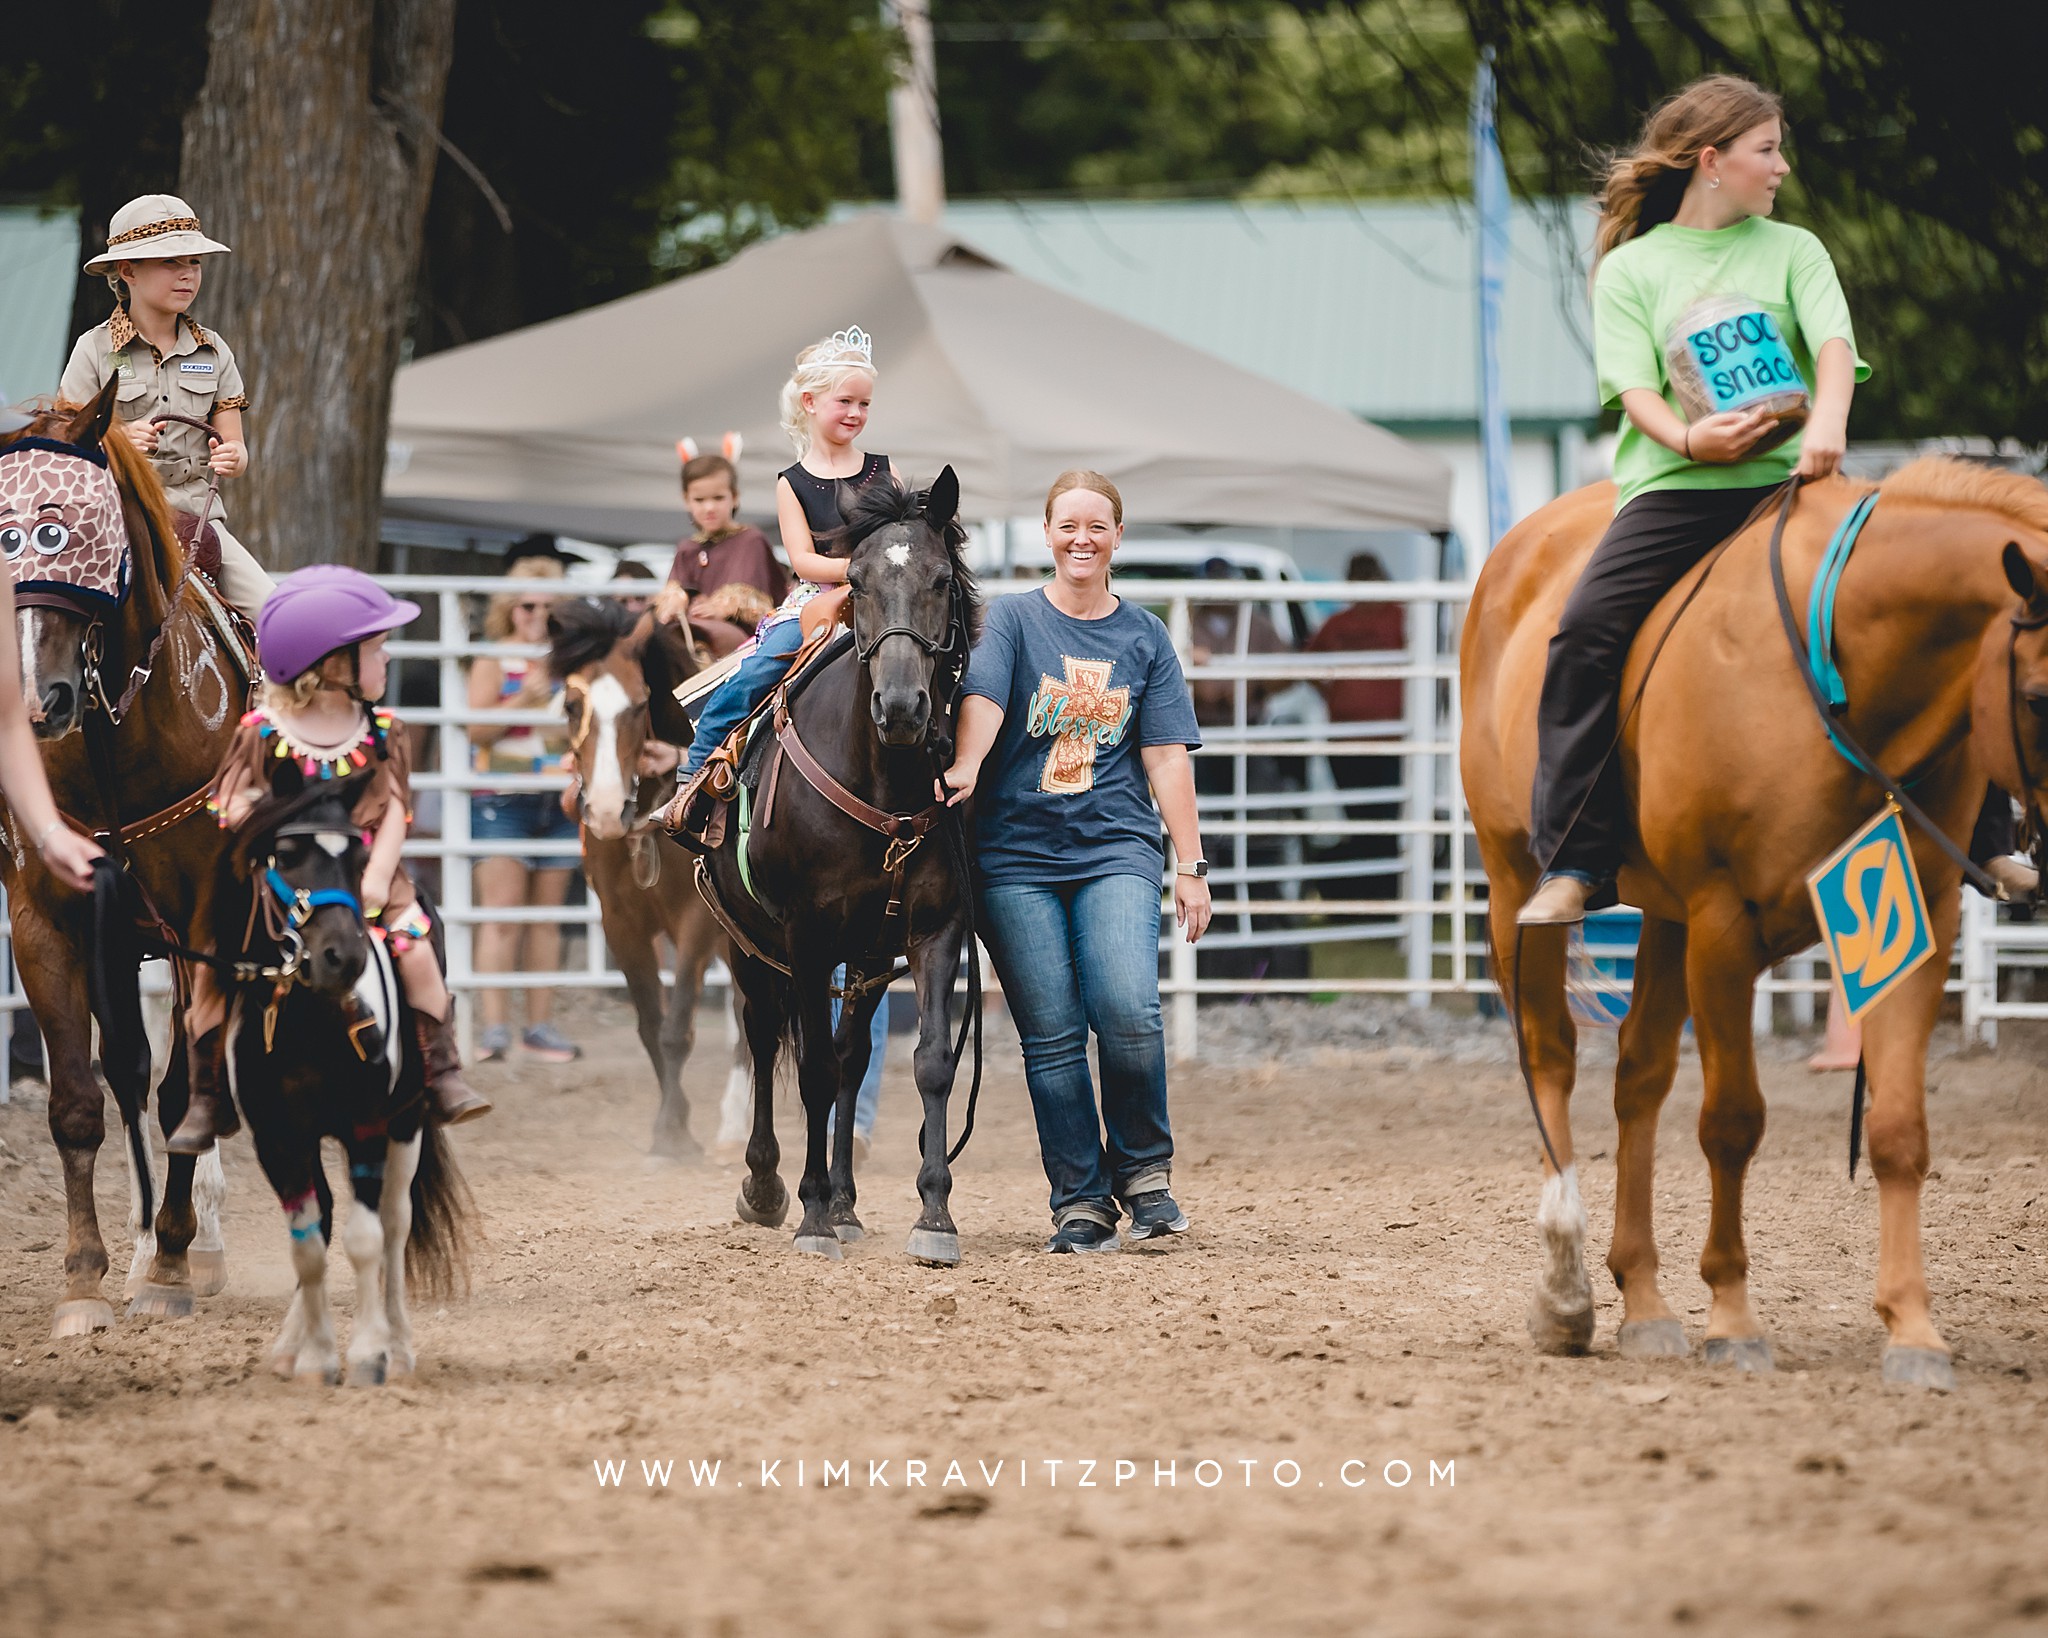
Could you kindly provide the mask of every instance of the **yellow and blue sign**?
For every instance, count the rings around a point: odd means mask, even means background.
[[[1851,1021],[1859,1020],[1934,952],[1932,930],[1900,811],[1889,805],[1807,878],[1810,894],[1831,961],[1836,984]]]

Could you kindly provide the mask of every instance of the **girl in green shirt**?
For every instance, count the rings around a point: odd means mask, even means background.
[[[1531,847],[1545,874],[1519,918],[1525,924],[1573,923],[1611,899],[1629,819],[1618,767],[1608,754],[1617,735],[1619,678],[1642,620],[1677,581],[1791,475],[1825,478],[1841,465],[1853,386],[1870,372],[1856,354],[1849,314],[1829,255],[1812,233],[1770,220],[1786,165],[1781,100],[1745,79],[1715,75],[1688,86],[1652,111],[1636,149],[1612,161],[1603,194],[1593,295],[1597,369],[1604,402],[1625,415],[1615,466],[1620,508],[1568,600],[1549,652],[1540,704]]]

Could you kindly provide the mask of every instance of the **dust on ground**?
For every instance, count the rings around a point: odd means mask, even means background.
[[[828,1264],[732,1217],[737,1165],[655,1166],[644,1157],[654,1090],[621,1004],[590,1000],[566,1019],[591,1050],[576,1066],[479,1069],[498,1113],[454,1135],[484,1230],[469,1301],[417,1311],[418,1377],[375,1391],[281,1384],[263,1366],[290,1290],[286,1235],[244,1137],[228,1149],[230,1287],[187,1321],[125,1321],[92,1341],[47,1341],[63,1248],[62,1185],[35,1094],[0,1110],[0,1631],[48,1633],[848,1633],[2015,1633],[2048,1627],[2042,1237],[2048,1230],[2048,1078],[2025,1042],[1974,1055],[1945,1038],[1930,1072],[1936,1167],[1925,1210],[1937,1314],[1958,1354],[1959,1391],[1945,1398],[1885,1388],[1878,1379],[1874,1186],[1845,1177],[1846,1077],[1807,1075],[1793,1045],[1766,1056],[1770,1127],[1748,1195],[1753,1289],[1780,1365],[1769,1379],[1614,1355],[1618,1302],[1597,1266],[1601,1327],[1589,1359],[1535,1357],[1521,1325],[1536,1267],[1534,1135],[1501,1026],[1368,1005],[1205,1010],[1202,1060],[1173,1075],[1177,1191],[1195,1229],[1165,1253],[1046,1258],[1044,1185],[1012,1034],[994,1027],[977,1132],[955,1175],[965,1261],[953,1271],[908,1262],[918,1108],[897,1039],[860,1208],[870,1236]],[[1658,1199],[1667,1292],[1698,1336],[1706,1295],[1693,1272],[1706,1225],[1697,1061],[1688,1053],[1662,1129]],[[1575,1116],[1597,1260],[1612,1222],[1610,1074],[1588,1065]],[[686,1081],[700,1140],[714,1136],[723,1024],[708,1013]],[[100,1164],[102,1223],[118,1232],[126,1184],[112,1143]],[[785,1182],[796,1185],[794,1109],[784,1106]],[[332,1272],[344,1328],[353,1284],[338,1250]]]

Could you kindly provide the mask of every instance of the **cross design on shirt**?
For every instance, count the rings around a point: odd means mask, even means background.
[[[1130,688],[1108,686],[1114,662],[1078,659],[1062,655],[1065,682],[1045,674],[1030,703],[1027,727],[1033,737],[1049,737],[1052,741],[1041,776],[1041,790],[1051,794],[1074,795],[1093,789],[1097,747],[1117,745],[1130,716]]]

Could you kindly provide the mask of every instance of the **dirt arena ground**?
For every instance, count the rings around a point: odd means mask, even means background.
[[[1986,1634],[2048,1631],[2043,1235],[2048,1235],[2048,1091],[2039,1041],[1935,1061],[1928,1249],[1939,1314],[1958,1353],[1959,1392],[1919,1396],[1879,1385],[1872,1184],[1844,1176],[1845,1079],[1806,1075],[1788,1047],[1766,1069],[1772,1121],[1750,1194],[1754,1287],[1780,1362],[1768,1380],[1616,1358],[1611,1291],[1592,1358],[1535,1358],[1521,1328],[1535,1262],[1533,1134],[1499,1030],[1290,1008],[1219,1017],[1203,1061],[1174,1078],[1178,1192],[1196,1229],[1165,1254],[1044,1258],[1044,1191],[1012,1036],[992,1029],[991,1076],[954,1196],[966,1260],[953,1272],[908,1263],[916,1105],[896,1055],[861,1206],[872,1235],[836,1265],[796,1257],[786,1235],[734,1222],[735,1166],[653,1167],[642,1157],[653,1091],[618,1004],[603,1002],[568,1019],[593,1052],[571,1070],[484,1069],[500,1112],[457,1136],[485,1232],[470,1301],[418,1314],[421,1372],[410,1384],[354,1392],[278,1383],[261,1366],[290,1289],[285,1233],[243,1138],[229,1152],[231,1288],[184,1322],[126,1322],[91,1342],[46,1340],[64,1238],[58,1174],[33,1088],[0,1118],[0,1633],[485,1634],[1467,1633]],[[1689,1058],[1665,1121],[1659,1196],[1668,1292],[1700,1324],[1705,1175],[1693,1138],[1699,1073]],[[1612,1118],[1594,1065],[1578,1113],[1597,1259],[1611,1222]],[[711,1020],[687,1083],[708,1139],[723,1057]],[[111,1148],[101,1169],[104,1222],[126,1212],[122,1169]],[[689,1463],[719,1463],[716,1484],[691,1484]],[[333,1258],[344,1323],[352,1280]]]

